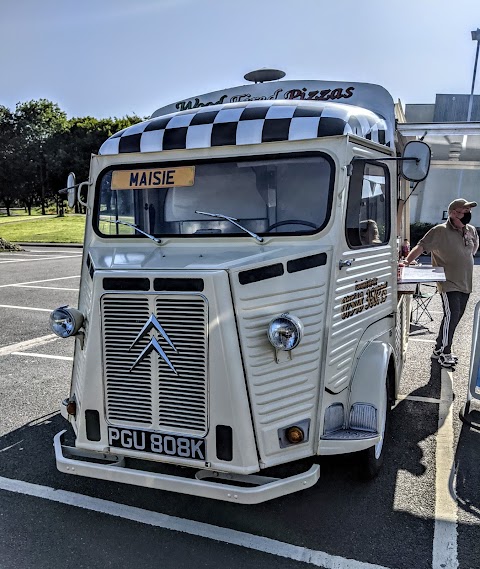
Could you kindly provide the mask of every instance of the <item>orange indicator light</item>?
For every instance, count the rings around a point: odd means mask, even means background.
[[[300,427],[294,426],[287,429],[285,434],[288,441],[293,444],[297,444],[303,442],[304,438],[304,432]]]

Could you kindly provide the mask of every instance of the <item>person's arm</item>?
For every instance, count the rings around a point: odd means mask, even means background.
[[[479,236],[477,231],[475,227],[474,232],[474,243],[473,256],[475,255],[478,249],[479,245]]]
[[[416,260],[425,250],[423,246],[419,243],[412,249],[405,259],[405,264],[409,264]]]

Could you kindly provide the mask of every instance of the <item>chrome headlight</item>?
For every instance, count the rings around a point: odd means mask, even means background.
[[[270,323],[268,329],[268,338],[273,347],[278,350],[289,351],[295,348],[299,343],[303,336],[303,325],[300,320],[296,317],[287,313],[273,319]]]
[[[82,313],[76,309],[66,306],[62,306],[52,311],[50,315],[50,326],[53,332],[59,336],[65,338],[77,334],[82,326],[83,325],[84,317]]]

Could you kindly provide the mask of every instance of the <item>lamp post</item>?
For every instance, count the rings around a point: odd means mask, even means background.
[[[472,84],[469,102],[467,117],[467,122],[471,121],[471,117],[473,105],[473,98],[477,67],[480,45],[480,29],[478,28],[471,32],[472,40],[477,42],[476,56],[475,59],[473,75]]]
[[[479,54],[480,46],[480,29],[478,28],[470,33],[473,41],[477,41],[477,46],[473,74],[472,83],[467,114],[467,122],[470,122],[472,113],[473,105],[474,91],[476,76],[477,66]],[[459,172],[459,177],[457,189],[457,197],[460,197],[463,181],[463,177],[464,169],[462,168]],[[468,135],[464,135],[463,138],[462,148],[466,147]],[[460,157],[458,154],[458,158]]]

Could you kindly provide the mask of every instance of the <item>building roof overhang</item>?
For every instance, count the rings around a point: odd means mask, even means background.
[[[397,123],[397,129],[404,138],[418,138],[429,144],[432,150],[432,165],[444,168],[463,168],[467,169],[480,168],[480,122],[451,122],[447,123]]]
[[[480,135],[480,122],[456,122],[452,123],[401,123],[397,124],[397,128],[403,136],[412,137],[423,136],[425,133],[435,135],[462,135]]]

